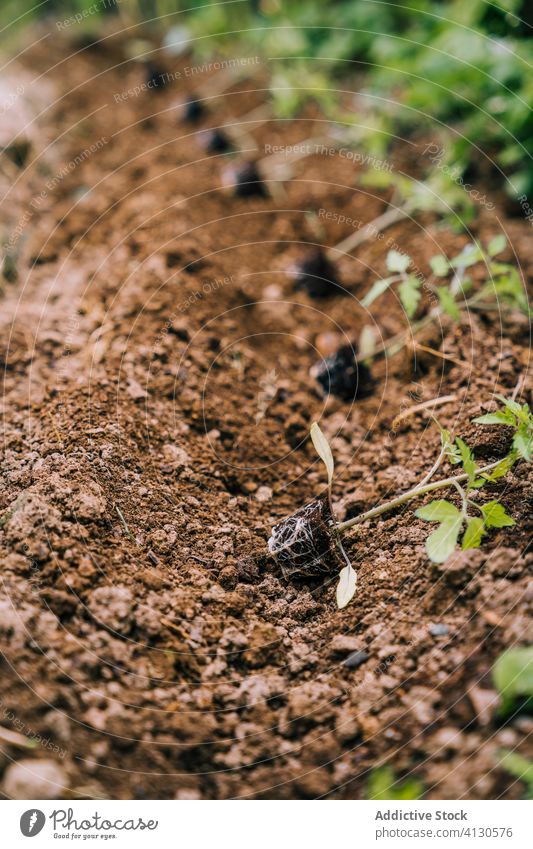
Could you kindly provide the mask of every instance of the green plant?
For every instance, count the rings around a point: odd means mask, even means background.
[[[494,666],[492,673],[494,684],[501,698],[500,712],[505,716],[520,708],[533,709],[533,646],[509,649],[499,656]]]
[[[506,248],[506,238],[501,234],[494,237],[484,251],[480,245],[473,243],[467,244],[458,255],[450,259],[442,255],[433,256],[430,261],[433,274],[426,282],[421,274],[407,273],[412,261],[408,254],[393,250],[389,251],[386,261],[387,269],[393,273],[389,276],[376,281],[361,301],[362,305],[367,308],[394,284],[398,284],[398,295],[409,319],[414,317],[421,299],[421,291],[424,287],[437,303],[424,318],[410,327],[411,335],[443,315],[447,315],[457,322],[461,317],[460,308],[471,310],[517,309],[529,316],[530,311],[524,286],[516,268],[510,264],[495,261],[495,257]],[[483,263],[490,278],[473,292],[474,284],[466,270]],[[392,342],[384,346],[385,353],[396,353],[405,343]]]
[[[334,546],[341,553],[344,562],[337,585],[337,603],[339,608],[345,607],[354,596],[357,583],[357,575],[343,548],[340,534],[354,527],[435,490],[454,488],[460,496],[459,506],[448,500],[440,499],[433,501],[416,511],[415,515],[422,520],[438,523],[438,528],[429,535],[426,542],[426,551],[432,562],[443,563],[456,549],[460,536],[462,550],[479,547],[484,535],[494,529],[513,526],[515,522],[496,498],[480,505],[472,497],[473,493],[505,476],[518,460],[530,461],[533,436],[533,417],[526,404],[520,405],[516,401],[498,396],[503,405],[503,410],[477,418],[477,422],[511,427],[514,431],[511,452],[502,459],[479,468],[467,444],[459,437],[453,439],[447,429],[440,427],[441,447],[433,466],[416,486],[396,497],[344,522],[335,522],[331,496],[334,472],[333,456],[328,441],[316,422],[311,427],[311,438],[318,455],[325,464],[328,476],[327,512],[320,508],[320,502],[316,501],[274,526],[268,545],[269,550],[289,564],[294,553],[295,572],[304,575],[320,574],[324,572],[323,564]],[[445,460],[463,469],[460,473],[441,480],[432,480],[434,474]],[[332,546],[327,543],[328,527]]]
[[[381,801],[392,800],[396,801],[407,800],[417,800],[422,798],[424,793],[424,785],[418,778],[411,776],[401,780],[396,778],[394,770],[389,766],[382,766],[372,770],[370,774],[367,789],[367,799]]]
[[[523,756],[516,752],[506,750],[502,750],[498,753],[500,758],[499,762],[499,766],[521,781],[526,785],[526,791],[523,798],[533,800],[533,763]]]

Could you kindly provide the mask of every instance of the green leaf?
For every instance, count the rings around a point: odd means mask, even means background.
[[[368,293],[363,298],[360,304],[364,307],[368,307],[398,279],[397,275],[395,275],[390,277],[378,280],[372,286]]]
[[[441,255],[437,255],[430,258],[430,266],[433,272],[436,276],[443,277],[447,276],[450,271],[450,267],[448,261],[445,256]]]
[[[388,252],[386,262],[387,269],[392,272],[402,273],[405,272],[411,263],[411,258],[406,254],[400,252],[393,249]]]
[[[418,509],[415,513],[417,517],[426,521],[437,521],[439,522],[456,519],[460,514],[458,508],[447,500],[435,500]]]
[[[317,453],[324,463],[326,467],[328,476],[328,486],[331,490],[334,472],[334,462],[330,446],[327,439],[316,422],[314,422],[311,427],[310,433],[313,444]]]
[[[532,458],[533,439],[533,435],[529,433],[526,429],[521,426],[516,433],[513,439],[513,446],[520,457],[530,463]]]
[[[453,268],[462,269],[467,268],[479,262],[483,259],[483,254],[479,246],[471,243],[466,245],[461,253],[451,260],[450,264]]]
[[[421,781],[412,776],[402,781],[397,779],[393,770],[390,766],[382,766],[372,770],[368,781],[367,794],[368,799],[381,801],[392,800],[416,800],[422,798],[424,791],[424,787]]]
[[[494,684],[502,699],[501,711],[505,715],[513,711],[519,702],[525,701],[529,704],[533,704],[533,646],[508,649],[497,660],[493,668],[492,676]]]
[[[506,457],[497,464],[491,472],[485,473],[482,476],[488,481],[495,481],[505,476],[517,460],[518,456],[515,451],[511,451]]]
[[[447,287],[440,287],[436,289],[440,304],[443,311],[455,320],[460,320],[460,313],[459,308],[453,296]]]
[[[510,411],[498,411],[494,413],[490,413],[474,418],[472,422],[483,424],[501,424],[511,426],[516,425],[516,420]]]
[[[498,234],[490,240],[487,247],[487,251],[490,257],[493,257],[499,254],[504,250],[507,245],[507,240],[504,234]]]
[[[415,313],[421,297],[420,289],[422,281],[413,275],[409,275],[406,279],[402,280],[398,287],[400,299],[408,317],[412,318]]]
[[[484,524],[482,519],[478,517],[467,519],[467,527],[463,536],[462,543],[462,550],[476,548],[480,546],[482,537],[484,532]]]
[[[494,499],[480,508],[483,515],[485,524],[487,528],[498,528],[515,525],[515,521],[506,512],[504,506]]]
[[[457,511],[459,515],[454,519],[449,519],[441,523],[439,527],[426,539],[426,550],[428,555],[433,562],[442,563],[452,554],[456,547],[458,538],[463,522],[463,515]]]
[[[496,394],[496,398],[501,401],[508,410],[519,418],[522,418],[523,414],[523,409],[521,405],[517,402],[500,394]]]
[[[501,759],[499,766],[504,769],[512,775],[525,783],[527,790],[525,797],[527,799],[533,799],[533,763],[521,755],[517,752],[505,750],[499,752]]]
[[[351,565],[347,565],[341,570],[336,591],[336,597],[337,605],[339,609],[346,607],[353,597],[356,590],[357,574]]]
[[[457,437],[456,442],[460,452],[461,460],[464,470],[468,476],[468,489],[476,485],[476,476],[478,469],[477,465],[469,448],[463,440]]]

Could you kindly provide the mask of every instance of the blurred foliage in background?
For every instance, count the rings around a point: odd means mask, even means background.
[[[7,0],[0,13],[2,27],[18,18],[21,25],[43,15],[56,20],[84,9],[98,7],[83,24],[94,29],[96,17],[116,16],[125,23],[144,21],[155,30],[186,27],[192,35],[192,50],[197,56],[262,54],[270,68],[272,100],[277,114],[287,116],[297,113],[310,98],[318,101],[329,116],[352,126],[358,142],[378,156],[386,154],[394,136],[409,137],[440,134],[445,160],[459,173],[475,177],[480,171],[505,182],[510,195],[533,194],[533,170],[529,164],[533,149],[533,0],[499,0],[498,4],[481,0],[405,0],[401,3],[372,0],[228,0],[220,3],[197,0],[48,0],[38,5],[27,0]]]

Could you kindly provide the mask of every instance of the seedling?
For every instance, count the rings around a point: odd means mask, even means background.
[[[514,519],[508,515],[503,505],[494,499],[482,505],[472,498],[474,492],[505,476],[517,461],[531,461],[533,438],[533,417],[527,405],[497,395],[504,407],[497,412],[479,417],[473,421],[483,424],[511,426],[514,431],[512,448],[506,457],[479,468],[473,455],[463,439],[452,437],[448,430],[440,426],[441,448],[433,466],[415,487],[394,498],[344,522],[336,523],[331,499],[334,469],[332,453],[328,441],[316,422],[311,427],[311,438],[316,451],[326,466],[328,477],[327,501],[317,499],[273,527],[268,547],[279,561],[285,577],[307,577],[329,574],[341,560],[332,556],[336,549],[347,564],[341,569],[337,589],[337,603],[339,608],[346,606],[354,595],[356,586],[356,574],[345,553],[340,536],[343,532],[434,491],[453,488],[459,494],[459,506],[448,500],[438,499],[420,508],[415,514],[421,520],[438,523],[438,527],[426,539],[426,549],[429,559],[442,564],[460,544],[463,550],[479,547],[483,538],[490,530],[514,526]],[[431,480],[444,461],[462,467],[461,473],[439,480]]]
[[[202,131],[197,134],[197,139],[200,146],[207,153],[211,154],[226,153],[232,150],[233,146],[230,138],[221,128],[207,129]]]
[[[311,247],[301,259],[287,270],[294,283],[294,288],[298,290],[305,290],[312,298],[322,298],[331,295],[335,290],[340,291],[334,267],[325,254],[319,247]]]
[[[254,196],[267,197],[267,190],[265,184],[256,164],[254,161],[247,161],[234,165],[229,166],[223,171],[222,178],[223,183],[226,187],[231,189],[233,193],[236,197],[249,197]]]
[[[355,400],[368,394],[372,388],[372,381],[369,369],[363,362],[358,361],[355,347],[351,345],[344,345],[331,355],[324,358],[311,368],[310,374],[318,383],[321,393],[325,396],[332,394],[347,402]]]
[[[470,243],[456,256],[449,260],[442,255],[432,256],[430,263],[433,274],[426,282],[420,274],[408,273],[413,261],[410,256],[395,250],[389,251],[386,262],[390,276],[376,281],[360,303],[367,308],[396,283],[400,300],[409,320],[415,316],[421,299],[422,287],[432,294],[437,302],[423,318],[411,324],[409,331],[411,337],[437,319],[447,316],[456,321],[460,320],[462,308],[470,310],[497,310],[514,309],[530,315],[527,298],[517,269],[510,264],[496,261],[495,257],[506,248],[505,236],[500,235],[493,238],[484,250],[478,244]],[[468,268],[484,263],[491,277],[472,294],[474,283],[467,273]],[[400,351],[408,343],[404,333],[385,343],[376,353],[392,356]]]

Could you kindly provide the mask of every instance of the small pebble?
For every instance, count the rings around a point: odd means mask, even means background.
[[[440,623],[431,624],[428,629],[430,634],[435,637],[444,636],[448,634],[450,629],[447,625]]]
[[[365,651],[359,650],[351,653],[343,662],[343,666],[349,669],[356,669],[364,663],[369,659],[369,655]]]
[[[17,799],[55,799],[64,797],[68,784],[68,779],[64,769],[51,759],[38,760],[28,759],[23,759],[7,767],[2,784],[2,791],[8,798]]]

